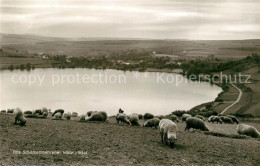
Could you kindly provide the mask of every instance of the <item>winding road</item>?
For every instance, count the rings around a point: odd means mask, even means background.
[[[235,101],[230,105],[223,110],[220,114],[223,114],[230,108],[240,101],[242,95],[242,91],[236,86],[232,83],[230,83],[231,85],[239,91],[239,95],[236,101]]]

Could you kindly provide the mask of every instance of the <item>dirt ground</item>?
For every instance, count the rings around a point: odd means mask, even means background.
[[[28,119],[26,126],[14,125],[13,115],[0,114],[0,142],[1,146],[0,153],[0,165],[11,164],[40,164],[63,165],[260,165],[260,140],[251,138],[243,139],[235,139],[205,135],[199,131],[184,131],[185,123],[178,122],[177,124],[179,130],[177,143],[173,149],[168,146],[161,143],[158,129],[135,127],[116,123],[114,118],[110,118],[108,123],[91,123],[79,122],[75,119],[70,121],[64,120],[38,119]],[[209,125],[210,130],[236,134],[236,125],[207,124]],[[19,152],[26,153],[29,151],[59,151],[61,154],[13,154]],[[250,123],[255,126],[260,130],[260,123]],[[75,154],[62,154],[65,151],[71,151]],[[82,150],[83,154],[77,154],[75,153]]]

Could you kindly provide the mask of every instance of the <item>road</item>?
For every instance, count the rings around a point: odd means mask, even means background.
[[[239,91],[239,95],[236,101],[235,101],[230,105],[224,109],[221,113],[222,114],[223,114],[230,108],[240,101],[242,95],[242,91],[236,86],[232,83],[230,83],[231,85]]]

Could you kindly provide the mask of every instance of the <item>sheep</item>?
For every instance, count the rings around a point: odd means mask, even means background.
[[[61,120],[62,118],[62,113],[58,112],[56,113],[55,113],[52,119],[57,120]]]
[[[33,112],[28,110],[24,112],[24,114],[31,115],[33,114]]]
[[[140,120],[143,119],[143,115],[142,114],[138,114],[138,116]]]
[[[79,122],[80,120],[80,122],[84,122],[85,120],[85,115],[81,115]]]
[[[132,126],[136,125],[137,126],[141,126],[140,122],[139,121],[138,114],[137,114],[133,113],[135,114],[131,114],[129,118],[129,120]]]
[[[178,133],[177,125],[175,123],[168,119],[162,119],[159,123],[159,130],[161,137],[161,141],[167,145],[169,141],[170,146],[173,147],[177,139],[177,131]]]
[[[85,119],[87,120],[84,121],[100,121],[105,122],[107,119],[107,113],[103,111],[97,112],[98,111],[93,111],[95,112],[92,112],[91,116]]]
[[[260,132],[254,127],[249,125],[243,124],[239,124],[237,127],[237,132],[238,134],[250,136],[256,138],[260,138]]]
[[[205,121],[204,117],[200,115],[196,115],[195,117],[200,119],[204,121]]]
[[[189,114],[186,114],[186,113],[182,115],[182,122],[187,121],[185,120],[189,117],[193,117]]]
[[[0,112],[5,114],[6,112],[6,110],[0,110],[2,111]]]
[[[230,118],[226,116],[220,116],[221,119],[224,123],[233,124],[233,120]]]
[[[38,109],[34,111],[33,114],[34,115],[38,114],[39,115],[43,115],[43,113],[41,109]]]
[[[42,112],[43,114],[42,115],[46,117],[48,116],[48,109],[45,107],[42,108]]]
[[[209,124],[211,121],[212,123],[213,118],[218,117],[214,115],[211,115],[208,119]]]
[[[211,115],[208,119],[209,124],[211,121],[212,123],[216,122],[222,124],[222,121],[220,117],[212,115],[212,117]]]
[[[96,113],[98,111],[89,111],[88,110],[87,115],[89,117],[93,114],[91,113]]]
[[[160,120],[161,119],[155,118],[151,119],[150,119],[146,121],[143,125],[143,127],[152,127],[150,128],[154,127],[157,128],[159,124]]]
[[[185,131],[188,130],[188,132],[190,128],[197,129],[199,129],[203,131],[209,131],[209,130],[206,124],[201,119],[194,117],[188,117],[186,120],[186,124]]]
[[[77,117],[78,115],[78,113],[74,112],[73,112],[71,116],[72,117]]]
[[[171,114],[171,120],[174,121],[179,122],[179,120],[177,116],[173,114]]]
[[[71,113],[67,112],[69,113],[65,113],[63,116],[66,120],[70,120],[71,118]]]
[[[8,108],[7,113],[12,114],[14,113],[14,109],[9,109]]]
[[[155,117],[158,118],[160,120],[164,118],[164,116],[163,115],[159,115]]]
[[[57,111],[56,109],[52,115],[52,118],[56,113],[60,113],[61,115],[62,116],[64,112],[64,110],[62,109],[57,109]]]
[[[17,122],[22,126],[24,126],[25,125],[27,120],[23,115],[23,113],[20,108],[16,108],[14,112],[15,122],[14,124],[17,124]]]
[[[227,117],[231,118],[233,122],[237,123],[238,125],[239,123],[239,121],[235,116],[231,115],[227,115]]]
[[[144,120],[146,120],[154,118],[154,115],[150,113],[145,113],[144,116]]]
[[[124,113],[124,111],[120,108],[119,107],[119,112],[117,113]]]
[[[126,114],[122,113],[117,113],[116,118],[117,123],[122,122],[123,123],[130,124],[131,125],[130,121],[126,118]]]

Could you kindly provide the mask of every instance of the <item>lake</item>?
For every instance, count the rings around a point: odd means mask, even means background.
[[[135,72],[112,70],[78,69],[37,69],[30,71],[21,71],[17,70],[11,71],[5,70],[0,72],[1,76],[0,89],[1,98],[0,105],[0,110],[5,109],[19,107],[23,110],[32,110],[44,107],[50,108],[53,112],[56,109],[61,108],[69,112],[77,112],[84,115],[87,111],[96,110],[101,110],[106,111],[109,115],[113,115],[117,113],[119,108],[122,108],[126,114],[135,113],[144,113],[149,112],[158,115],[168,114],[175,110],[187,110],[197,105],[214,100],[222,90],[218,86],[210,84],[206,82],[191,82],[182,76],[177,74],[169,73],[145,72]]]

